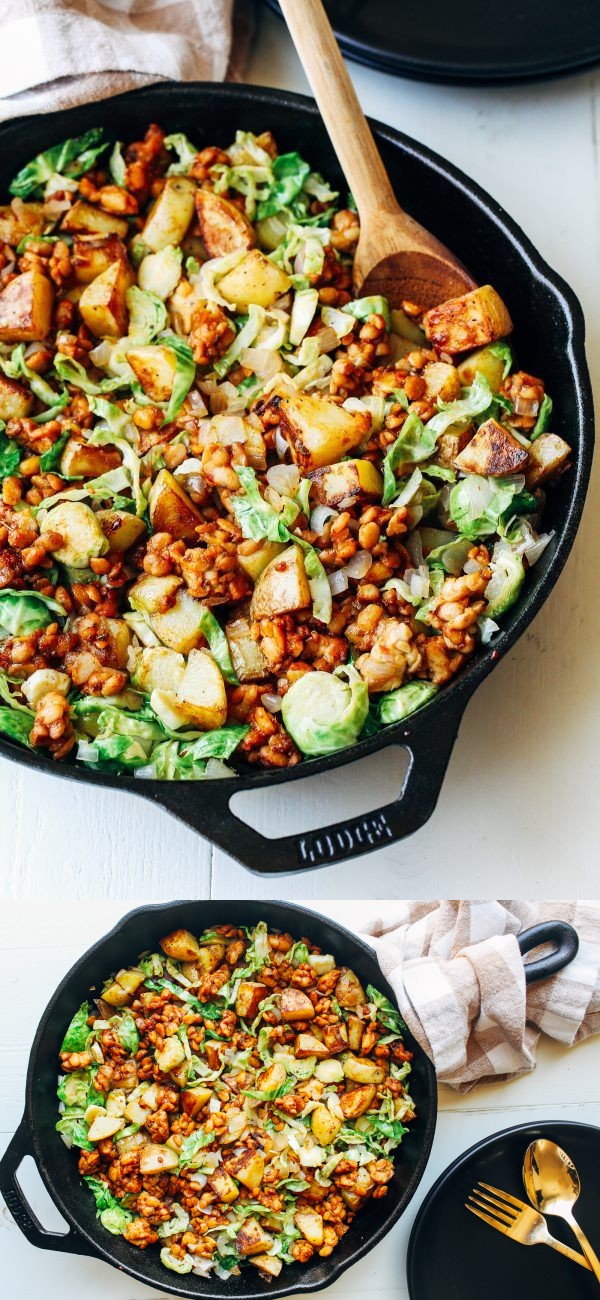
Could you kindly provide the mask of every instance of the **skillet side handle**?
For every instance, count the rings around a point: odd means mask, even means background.
[[[229,807],[230,796],[227,779],[211,782],[209,798],[203,800],[201,784],[191,795],[188,786],[165,781],[156,799],[166,809],[208,838],[250,870],[263,874],[270,874],[328,866],[393,844],[420,829],[434,812],[467,698],[461,693],[458,700],[449,701],[442,718],[436,710],[429,719],[424,709],[415,733],[409,723],[394,742],[409,750],[409,766],[399,795],[393,802],[375,811],[313,831],[270,840],[240,819]],[[252,781],[236,782],[236,789],[252,789]],[[293,784],[288,798],[293,799]]]
[[[54,1250],[75,1254],[94,1256],[95,1253],[84,1239],[72,1228],[63,1233],[46,1230],[40,1222],[26,1198],[18,1179],[18,1170],[25,1156],[30,1155],[34,1158],[32,1144],[25,1116],[0,1161],[0,1189],[6,1205],[19,1229],[31,1244],[39,1248]]]
[[[552,976],[564,969],[577,955],[579,948],[579,937],[575,929],[568,923],[558,920],[541,923],[522,932],[516,937],[522,956],[545,944],[554,943],[555,951],[530,963],[524,965],[526,985],[529,985]]]

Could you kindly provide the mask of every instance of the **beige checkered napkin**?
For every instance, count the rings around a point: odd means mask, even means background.
[[[591,1034],[600,1033],[600,902],[447,901],[423,903],[386,901],[365,929],[365,936],[376,951],[383,972],[393,987],[406,1023],[435,1063],[439,1080],[464,1093],[481,1081],[515,1078],[536,1068],[536,1046],[542,1032],[569,1046]],[[526,988],[523,963],[515,936],[527,927],[553,918],[571,922],[580,936],[580,949],[577,958],[559,975]]]
[[[20,115],[54,110],[97,100],[164,79],[186,81],[236,79],[240,74],[251,33],[252,0],[237,0],[234,25],[232,19],[234,0],[0,0],[0,120]]]

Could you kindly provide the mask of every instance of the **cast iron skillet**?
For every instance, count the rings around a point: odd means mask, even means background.
[[[279,1280],[266,1284],[251,1269],[225,1283],[188,1274],[182,1277],[165,1270],[155,1253],[135,1251],[124,1239],[110,1236],[96,1219],[94,1202],[79,1178],[76,1161],[55,1130],[57,1116],[56,1089],[59,1045],[75,1008],[88,997],[91,986],[97,990],[108,973],[130,963],[142,951],[155,948],[161,937],[180,926],[198,933],[218,923],[254,925],[264,919],[270,927],[308,938],[355,970],[364,986],[371,981],[398,1005],[370,947],[337,923],[290,902],[212,900],[150,905],[130,912],[71,968],[52,997],[38,1026],[29,1060],[25,1112],[20,1126],[0,1163],[0,1191],[23,1234],[37,1247],[98,1257],[146,1283],[180,1296],[222,1300],[224,1295],[246,1300],[267,1294],[271,1298],[324,1288],[377,1244],[404,1212],[424,1173],[434,1137],[437,1108],[435,1068],[407,1030],[404,1041],[415,1053],[410,1089],[418,1114],[403,1142],[389,1194],[384,1200],[368,1203],[331,1257],[285,1268]],[[523,956],[543,944],[553,943],[554,951],[525,966],[527,984],[555,974],[576,956],[579,943],[576,931],[564,922],[548,922],[523,932],[517,939]],[[33,1212],[18,1181],[18,1168],[27,1153],[33,1156],[47,1189],[71,1228],[67,1234],[45,1231]]]
[[[531,573],[519,600],[504,619],[497,642],[474,658],[459,678],[407,723],[395,725],[345,751],[288,769],[269,771],[246,767],[234,778],[201,783],[145,781],[92,771],[73,761],[53,765],[46,756],[0,738],[0,752],[36,770],[67,776],[90,784],[130,790],[164,807],[250,868],[263,873],[327,865],[390,844],[418,830],[432,814],[463,713],[475,689],[527,627],[554,586],[573,543],[586,494],[593,449],[593,405],[584,349],[584,324],[580,305],[568,286],[546,264],[504,210],[469,179],[437,155],[390,128],[374,122],[375,135],[398,194],[413,215],[454,250],[480,283],[492,282],[508,304],[515,324],[514,345],[527,370],[546,377],[555,400],[555,427],[574,447],[573,464],[549,499],[544,526],[555,530],[555,538]],[[0,127],[3,189],[22,164],[50,144],[100,124],[112,138],[136,139],[153,120],[173,131],[184,130],[200,146],[230,143],[237,129],[274,130],[281,150],[298,150],[345,192],[345,185],[313,100],[278,90],[198,83],[185,85],[161,84],[91,105],[32,118],[21,118]],[[379,810],[316,831],[271,841],[233,815],[228,804],[233,793],[327,772],[394,743],[408,749],[411,761],[398,799]]]

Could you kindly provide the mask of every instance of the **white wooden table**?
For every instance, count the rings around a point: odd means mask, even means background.
[[[405,843],[310,875],[292,872],[275,881],[251,876],[229,858],[144,801],[115,792],[63,784],[0,760],[0,812],[9,896],[151,898],[182,895],[190,889],[219,896],[286,894],[291,897],[432,896],[497,892],[500,868],[505,895],[564,895],[567,863],[570,894],[581,896],[591,893],[597,856],[596,797],[600,772],[599,721],[600,615],[597,594],[597,548],[600,489],[594,481],[582,529],[564,575],[534,625],[473,699],[465,718],[436,813],[428,825]],[[527,87],[486,89],[450,88],[404,81],[353,64],[349,65],[365,110],[444,153],[498,198],[581,297],[588,319],[589,353],[596,380],[600,383],[600,72]],[[288,789],[284,786],[250,797],[258,829],[277,834],[306,829],[379,806],[398,793],[399,769],[387,752],[356,767]],[[282,24],[263,11],[259,38],[247,80],[305,91],[306,83]]]
[[[444,1087],[440,1089],[440,1114],[432,1155],[424,1178],[406,1214],[374,1251],[335,1283],[328,1293],[342,1300],[369,1294],[380,1300],[408,1300],[404,1261],[412,1221],[428,1189],[446,1166],[473,1143],[505,1127],[542,1120],[571,1120],[600,1125],[600,1105],[597,1082],[600,1063],[600,1040],[593,1039],[568,1051],[547,1040],[540,1050],[537,1071],[513,1083],[479,1087],[463,1098]],[[0,924],[0,1018],[5,1030],[0,1039],[0,1150],[4,1150],[21,1117],[28,1053],[38,1020],[53,989],[76,958],[115,923],[132,903],[125,903],[27,905],[5,905]],[[22,1236],[0,1200],[0,1250],[5,1295],[25,1300],[104,1300],[139,1300],[160,1295],[99,1261],[35,1250]],[[22,1166],[21,1179],[44,1226],[60,1231],[63,1223],[36,1174]],[[314,905],[348,926],[359,929],[365,904],[340,902]]]

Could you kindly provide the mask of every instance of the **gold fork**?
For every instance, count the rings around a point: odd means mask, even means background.
[[[577,1263],[591,1271],[590,1266],[583,1255],[565,1245],[550,1234],[544,1217],[538,1212],[516,1198],[501,1190],[480,1181],[466,1203],[466,1208],[490,1226],[523,1245],[530,1246],[545,1244]]]

